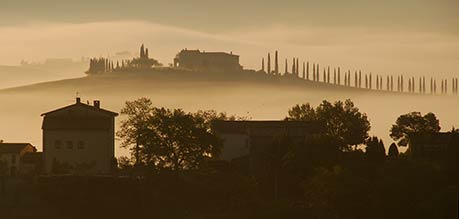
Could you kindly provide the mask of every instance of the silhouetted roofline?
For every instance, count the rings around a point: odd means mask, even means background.
[[[286,128],[290,129],[305,128],[314,132],[321,132],[325,130],[325,126],[322,123],[313,121],[297,121],[275,120],[269,120],[247,121],[220,121],[222,120],[213,122],[213,129],[218,132],[229,133],[244,133],[250,129],[276,128]]]
[[[104,113],[109,114],[115,117],[119,115],[119,114],[114,112],[99,108],[79,102],[76,103],[68,106],[67,106],[54,110],[41,114],[41,116],[45,116],[56,112],[70,108],[76,106],[81,106],[86,107],[86,108],[91,110],[100,112]]]
[[[0,143],[0,153],[18,153],[22,151],[25,147],[30,146],[34,148],[35,148],[32,144],[28,143]]]

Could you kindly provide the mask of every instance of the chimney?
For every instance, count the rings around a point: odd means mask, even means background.
[[[77,103],[81,103],[81,98],[79,97],[76,98],[76,103],[79,104]]]
[[[94,107],[98,109],[100,109],[100,101],[98,100],[94,100]]]

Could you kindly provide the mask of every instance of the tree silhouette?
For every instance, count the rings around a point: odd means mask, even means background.
[[[174,171],[196,169],[206,160],[218,155],[221,149],[221,142],[211,130],[211,122],[206,115],[213,115],[200,112],[194,114],[185,112],[180,109],[153,108],[151,100],[145,98],[141,98],[131,102],[126,102],[126,106],[121,110],[121,114],[126,115],[127,119],[122,121],[120,130],[116,133],[122,140],[122,145],[129,148],[136,160],[137,165],[142,164],[153,168],[159,171],[164,170],[170,170]]]
[[[356,146],[365,142],[368,136],[368,132],[370,129],[370,124],[366,115],[366,114],[359,112],[359,110],[349,98],[346,102],[338,101],[333,104],[327,101],[324,101],[315,109],[308,104],[296,105],[289,110],[287,118],[288,120],[303,121],[317,121],[325,124],[329,135],[337,139],[343,143],[342,150],[350,150],[352,146]]]
[[[279,70],[278,57],[278,52],[276,49],[275,54],[275,74],[278,75],[279,74]]]
[[[396,141],[398,141],[398,146],[407,146],[409,142],[409,135],[417,133],[436,133],[440,131],[439,121],[433,113],[428,113],[423,116],[420,112],[410,112],[412,113],[405,114],[398,117],[395,124],[392,127],[390,131],[391,132],[390,136]]]
[[[399,153],[399,151],[397,145],[394,143],[392,143],[389,148],[388,155],[390,158],[394,158],[398,157]]]
[[[265,72],[265,67],[264,58],[262,58],[262,64],[261,62],[262,67],[261,65],[261,71],[264,72]]]
[[[271,71],[271,62],[270,53],[268,53],[267,68],[268,74],[269,74],[273,73]]]

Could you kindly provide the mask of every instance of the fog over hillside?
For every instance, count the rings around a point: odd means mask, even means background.
[[[333,101],[351,98],[362,111],[368,113],[372,126],[372,133],[381,137],[389,144],[388,129],[399,115],[410,111],[433,112],[437,114],[445,131],[459,123],[456,111],[459,102],[457,97],[445,96],[395,95],[382,92],[358,92],[348,89],[335,89],[305,84],[289,84],[248,80],[215,80],[211,78],[162,74],[108,75],[97,77],[84,77],[87,65],[71,68],[53,69],[20,65],[21,60],[43,64],[48,57],[79,60],[83,57],[108,57],[114,60],[117,54],[138,55],[142,42],[149,48],[150,56],[168,67],[178,52],[184,48],[218,52],[231,52],[240,55],[240,63],[247,69],[261,69],[261,59],[279,50],[279,62],[282,71],[286,59],[290,63],[293,58],[299,58],[299,62],[319,63],[321,67],[340,67],[344,71],[361,70],[365,74],[381,75],[384,79],[389,75],[419,76],[434,77],[440,80],[459,76],[459,0],[352,0],[348,1],[334,0],[319,1],[307,0],[276,1],[272,0],[234,1],[202,0],[191,1],[141,0],[56,1],[52,0],[32,1],[28,0],[0,1],[0,89],[56,80],[58,81],[0,91],[0,124],[7,124],[0,127],[0,138],[9,141],[28,141],[41,148],[41,113],[73,103],[77,92],[86,100],[100,99],[103,107],[119,112],[125,101],[145,96],[151,98],[156,106],[177,107],[192,111],[199,109],[213,109],[256,119],[282,119],[287,113],[288,108],[298,103],[310,102],[315,105],[325,99]]]
[[[201,109],[213,109],[257,120],[282,119],[287,115],[287,110],[295,104],[308,102],[316,105],[325,99],[332,101],[351,98],[362,111],[367,113],[372,125],[371,134],[383,138],[387,147],[392,143],[389,137],[389,129],[399,115],[413,111],[419,111],[423,113],[433,112],[439,117],[443,131],[450,131],[453,125],[459,125],[459,119],[456,110],[459,106],[458,96],[442,96],[395,94],[374,91],[360,92],[347,88],[325,88],[319,85],[311,85],[306,82],[292,83],[279,81],[257,82],[253,80],[242,80],[232,79],[224,80],[213,77],[188,75],[176,75],[164,72],[155,74],[143,73],[120,74],[112,73],[106,75],[59,81],[0,91],[1,112],[0,121],[8,126],[0,126],[0,138],[9,141],[24,141],[33,143],[41,150],[41,125],[42,119],[39,114],[75,103],[76,91],[80,95],[85,103],[96,99],[100,100],[103,108],[118,112],[123,106],[125,101],[143,97],[151,98],[155,106],[161,107],[182,108],[187,111],[195,111]],[[127,151],[117,147],[117,156],[126,155]],[[124,117],[117,117],[117,125],[121,121]]]

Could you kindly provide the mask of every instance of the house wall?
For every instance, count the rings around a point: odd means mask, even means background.
[[[249,144],[249,138],[247,135],[243,134],[222,134],[218,136],[223,139],[223,145],[222,152],[220,156],[221,158],[225,160],[230,161],[233,159],[248,155],[250,154],[249,147],[248,142]]]
[[[88,164],[94,163],[96,165],[87,172],[98,174],[106,174],[110,172],[112,160],[114,156],[114,133],[113,128],[109,130],[43,130],[43,143],[45,167],[46,173],[50,173],[52,168],[53,160],[55,159],[61,163],[66,163],[73,165],[85,163]],[[68,147],[67,142],[72,142],[73,148]],[[84,146],[83,148],[79,148],[79,142],[83,142]],[[56,144],[60,141],[60,148],[58,148]]]
[[[7,166],[7,176],[16,175],[20,174],[21,173],[23,168],[24,168],[22,163],[21,162],[21,157],[26,153],[31,153],[35,152],[35,148],[31,146],[26,146],[21,152],[17,153],[4,153],[0,154],[0,160],[4,162]],[[15,170],[13,175],[11,169],[14,168]]]

